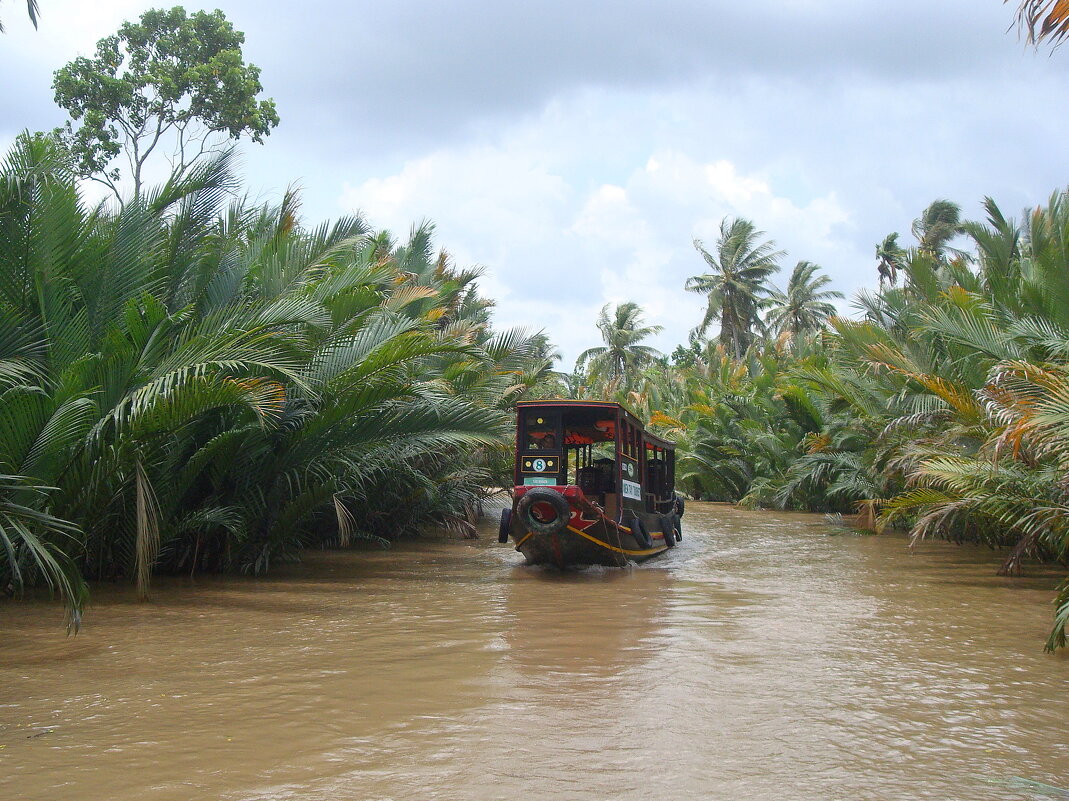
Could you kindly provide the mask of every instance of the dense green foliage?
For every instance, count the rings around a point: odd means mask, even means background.
[[[81,175],[107,184],[121,204],[119,156],[124,153],[134,198],[141,194],[144,171],[154,153],[166,150],[173,176],[178,179],[222,141],[247,135],[259,143],[279,121],[273,100],[256,100],[261,90],[258,67],[244,62],[241,48],[245,36],[233,28],[221,11],[198,11],[189,16],[183,7],[147,10],[137,23],[125,22],[116,34],[98,41],[94,58],[78,57],[57,72],[54,79],[55,101],[79,124],[76,129],[70,121],[60,131]]]
[[[117,213],[85,207],[64,150],[53,138],[23,136],[0,168],[0,440],[0,586],[14,592],[43,579],[62,592],[76,614],[84,596],[83,578],[135,578],[144,593],[152,571],[261,570],[309,545],[347,542],[355,537],[388,538],[426,522],[464,529],[509,429],[506,409],[543,376],[550,363],[545,338],[489,330],[487,301],[478,298],[475,272],[458,270],[444,253],[434,253],[429,225],[417,229],[400,245],[353,217],[308,230],[301,225],[292,193],[276,206],[224,205],[236,187],[227,153],[158,189],[129,200]]]

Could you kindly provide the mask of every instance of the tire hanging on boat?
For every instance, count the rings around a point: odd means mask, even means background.
[[[509,535],[511,527],[512,512],[512,508],[504,508],[502,512],[499,526],[498,541],[503,544],[508,542]]]
[[[539,534],[553,534],[565,528],[571,515],[570,507],[567,500],[556,490],[544,487],[534,487],[526,491],[515,507],[522,523],[529,531]],[[548,520],[544,513],[546,505],[556,515]]]
[[[630,526],[632,535],[641,548],[648,549],[652,547],[653,543],[651,535],[647,531],[645,526],[640,518],[636,516],[630,522]]]
[[[676,534],[677,526],[674,515],[662,515],[660,519],[664,538],[665,545],[670,548],[675,547],[677,541]]]
[[[668,516],[672,518],[676,534],[676,541],[681,542],[683,538],[682,535],[682,526],[680,517],[681,517],[680,513],[676,512]],[[681,499],[679,503],[682,503]]]

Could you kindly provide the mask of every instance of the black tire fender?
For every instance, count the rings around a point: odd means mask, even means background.
[[[677,527],[674,521],[675,515],[662,515],[660,519],[665,545],[670,548],[675,547],[676,543],[676,531]]]
[[[685,509],[685,504],[684,499],[677,494],[673,493],[674,508],[673,510],[676,516],[680,518],[683,516]]]
[[[512,513],[512,508],[502,509],[498,535],[498,541],[503,544],[508,542],[511,527]]]
[[[630,528],[633,536],[640,547],[646,549],[651,548],[653,544],[652,539],[641,519],[636,516],[630,522]]]
[[[553,534],[563,529],[567,524],[571,515],[570,506],[566,498],[554,489],[546,487],[534,487],[526,491],[516,506],[516,513],[522,523],[528,530],[537,534]],[[556,516],[551,520],[542,520],[534,512],[535,504],[546,504],[552,508]]]

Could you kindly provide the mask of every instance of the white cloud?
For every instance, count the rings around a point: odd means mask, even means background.
[[[684,292],[685,277],[702,272],[703,265],[690,244],[695,236],[714,237],[723,216],[747,216],[809,251],[834,257],[844,246],[834,238],[837,227],[850,219],[832,193],[800,203],[778,194],[767,176],[743,173],[727,159],[705,162],[673,149],[643,155],[627,172],[622,182],[587,185],[581,177],[564,175],[552,167],[558,135],[571,127],[558,113],[535,125],[541,136],[522,126],[497,146],[444,149],[405,164],[398,172],[345,187],[339,202],[346,211],[362,210],[374,224],[403,233],[410,221],[428,218],[436,222],[440,241],[462,264],[477,263],[489,267],[484,289],[499,301],[497,324],[544,327],[563,351],[568,366],[580,351],[597,343],[595,316],[602,304],[634,300],[644,307],[647,322],[666,328],[655,344],[667,352],[683,340],[702,314],[702,299]]]

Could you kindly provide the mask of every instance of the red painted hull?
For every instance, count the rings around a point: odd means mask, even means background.
[[[535,487],[519,486],[514,489],[514,503],[509,536],[529,564],[549,564],[561,567],[593,565],[624,566],[629,562],[639,562],[669,550],[676,537],[675,531],[666,532],[662,529],[671,528],[672,519],[665,516],[637,513],[644,532],[633,531],[635,513],[629,513],[628,524],[620,524],[605,515],[602,509],[588,500],[577,486],[544,487],[556,491],[567,500],[569,515],[566,523],[553,532],[532,531],[518,511],[523,494]]]

